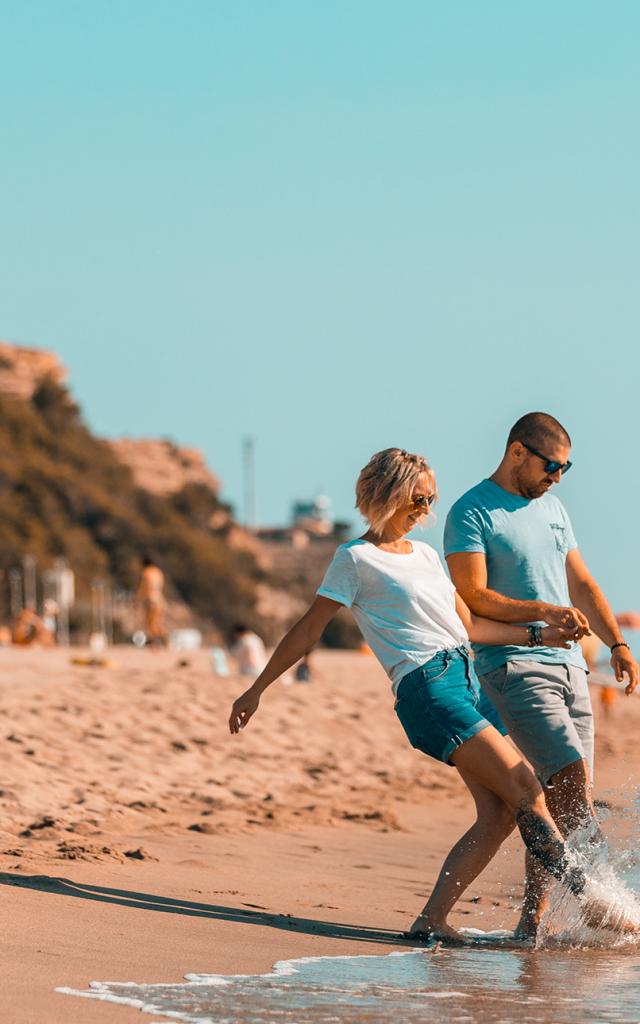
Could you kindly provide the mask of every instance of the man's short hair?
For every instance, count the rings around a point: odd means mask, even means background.
[[[513,426],[510,431],[507,442],[507,450],[516,440],[535,448],[543,449],[546,443],[560,444],[571,448],[571,439],[568,433],[558,420],[549,414],[541,412],[531,412],[521,417]]]

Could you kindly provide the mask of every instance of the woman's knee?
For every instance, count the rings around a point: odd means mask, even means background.
[[[507,804],[502,801],[502,806],[493,813],[491,820],[492,831],[496,834],[505,839],[512,833],[516,825],[516,811]]]
[[[516,820],[515,811],[505,803],[503,803],[498,822],[498,826],[505,839],[512,833],[516,826]]]
[[[485,799],[481,801],[476,801],[477,823],[495,835],[499,835],[505,840],[514,829],[516,824],[515,809],[495,794],[491,799]]]

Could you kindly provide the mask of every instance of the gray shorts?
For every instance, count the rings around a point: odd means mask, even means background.
[[[542,784],[546,785],[555,773],[582,758],[587,762],[593,783],[594,738],[593,716],[585,669],[569,664],[549,664],[532,660],[512,660],[480,677],[481,684],[487,695],[498,711],[511,737],[532,766]]]

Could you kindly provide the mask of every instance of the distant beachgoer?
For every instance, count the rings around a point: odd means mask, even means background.
[[[42,622],[45,629],[50,633],[51,637],[55,640],[57,633],[57,622],[60,609],[58,604],[53,598],[46,598],[43,603],[43,607]]]
[[[210,648],[211,663],[214,674],[220,677],[225,678],[230,675],[228,662],[226,652],[223,647],[218,646],[214,646]]]
[[[255,678],[261,673],[265,666],[267,659],[264,644],[261,638],[244,624],[238,624],[233,627],[231,653],[237,660],[238,671],[241,676]]]
[[[528,623],[534,633],[543,622],[569,628],[572,642],[565,650],[539,641],[488,646],[484,641],[475,641],[476,669],[483,689],[498,710],[512,738],[533,767],[544,788],[551,813],[564,837],[585,824],[592,829],[594,842],[600,838],[592,804],[594,729],[585,662],[577,641],[593,629],[610,647],[612,667],[619,682],[626,676],[628,694],[639,684],[640,672],[603,593],[588,570],[579,552],[568,513],[551,489],[571,467],[569,434],[550,414],[534,412],[521,417],[511,429],[502,461],[492,476],[469,490],[453,506],[445,523],[444,548],[452,580],[472,612],[497,620]],[[546,904],[549,875],[529,856],[519,936],[534,936]]]
[[[167,633],[165,623],[165,612],[166,604],[164,596],[165,575],[162,571],[148,555],[143,560],[143,567],[137,596],[142,606],[144,621],[144,631],[147,644],[151,646],[165,645],[167,641]]]
[[[295,668],[295,682],[306,683],[311,681],[312,673],[311,663],[309,654],[305,654],[305,655]]]
[[[498,716],[480,690],[468,649],[469,638],[487,644],[541,644],[562,648],[567,642],[567,632],[562,626],[534,627],[494,622],[471,614],[447,577],[436,552],[426,544],[405,537],[427,514],[437,494],[434,474],[424,458],[393,447],[375,454],[360,474],[356,487],[357,507],[370,525],[363,537],[339,546],[311,607],[281,641],[261,675],[233,704],[229,721],[230,733],[237,734],[257,711],[262,693],[317,643],[326,626],[343,605],[351,608],[365,638],[391,679],[396,712],[411,744],[426,754],[457,769],[476,803],[477,821],[455,845],[445,861],[430,898],[406,935],[414,940],[436,937],[455,942],[464,940],[446,921],[457,899],[487,865],[516,824],[529,851],[581,901],[583,914],[592,925],[605,923],[612,907],[588,894],[588,880],[580,869],[571,865],[567,849],[545,803],[542,787],[513,746],[503,737]],[[635,926],[618,915],[618,928],[635,931]]]
[[[11,630],[12,642],[18,646],[29,646],[35,644],[40,644],[47,647],[53,646],[55,641],[54,635],[32,608],[23,608],[14,620]]]

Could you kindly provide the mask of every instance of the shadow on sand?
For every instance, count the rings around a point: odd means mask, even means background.
[[[415,947],[416,943],[405,939],[396,931],[363,927],[335,922],[296,917],[286,914],[274,914],[264,910],[199,903],[152,894],[116,889],[76,882],[69,879],[44,875],[29,876],[0,872],[0,883],[8,886],[40,891],[57,895],[101,902],[143,910],[268,927],[283,930],[354,941],[409,947]]]

